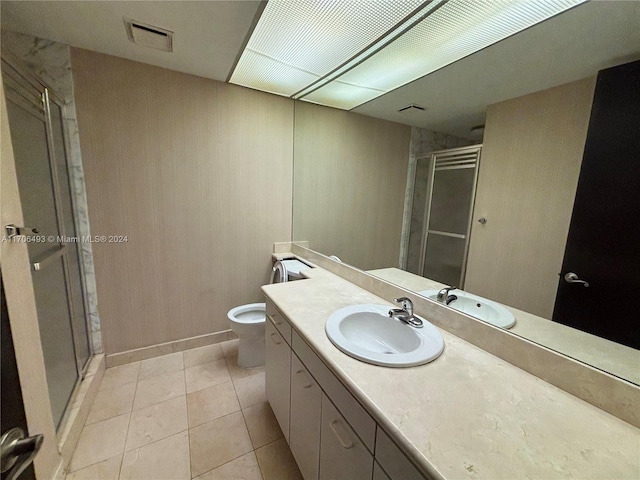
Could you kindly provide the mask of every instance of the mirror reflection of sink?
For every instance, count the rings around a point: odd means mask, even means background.
[[[450,294],[455,295],[458,299],[451,302],[448,306],[456,310],[501,328],[507,329],[513,327],[516,321],[511,312],[501,305],[487,299],[459,290],[452,290]],[[432,300],[437,301],[438,290],[424,290],[417,293]]]
[[[362,361],[376,365],[395,367],[406,367],[424,364],[436,359],[444,350],[444,340],[438,329],[423,318],[423,328],[418,329],[388,316],[388,311],[394,307],[385,305],[364,304],[346,307],[334,312],[327,321],[325,329],[327,336],[336,347],[348,355]]]

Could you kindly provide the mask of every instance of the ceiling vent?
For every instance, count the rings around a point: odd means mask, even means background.
[[[163,51],[169,52],[173,52],[172,42],[173,32],[162,28],[140,22],[126,18],[124,18],[125,26],[129,40],[137,44]]]
[[[409,105],[404,107],[398,110],[399,113],[406,113],[404,114],[415,112],[421,112],[426,110],[426,108],[416,104],[411,104]]]

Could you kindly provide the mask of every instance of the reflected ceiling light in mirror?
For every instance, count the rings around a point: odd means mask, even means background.
[[[269,0],[230,78],[231,83],[341,109],[351,109],[443,67],[586,1],[586,0],[379,0],[362,1],[341,0]]]
[[[230,79],[232,83],[280,95],[291,96],[322,78],[365,49],[387,35],[391,30],[431,2],[423,0],[384,0],[366,1],[322,0],[269,0],[238,62]]]
[[[584,2],[586,0],[492,1],[450,0],[391,43],[359,64],[355,64],[336,79],[303,96],[303,100],[343,109],[352,109],[368,101],[439,69]],[[341,95],[335,96],[338,82]]]

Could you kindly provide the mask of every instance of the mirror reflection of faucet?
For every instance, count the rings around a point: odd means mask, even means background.
[[[457,295],[449,294],[450,291],[458,289],[454,286],[449,287],[445,287],[439,291],[436,298],[438,302],[448,305],[452,302],[458,299]]]

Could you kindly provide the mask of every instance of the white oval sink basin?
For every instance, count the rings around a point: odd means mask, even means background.
[[[511,312],[501,305],[490,300],[459,290],[454,290],[449,293],[456,296],[457,300],[452,301],[448,306],[456,310],[501,328],[507,329],[512,327],[516,322],[514,317]],[[432,300],[437,301],[438,290],[427,290],[418,292],[418,294],[426,297]]]
[[[408,367],[427,363],[438,357],[444,349],[444,340],[438,329],[423,318],[423,328],[418,329],[388,316],[388,311],[394,307],[385,305],[364,304],[345,307],[333,313],[327,321],[325,329],[327,336],[336,347],[348,355],[365,362],[377,365],[395,367]]]

